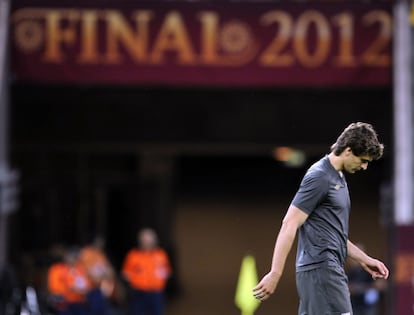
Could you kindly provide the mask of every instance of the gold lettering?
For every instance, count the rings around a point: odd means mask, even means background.
[[[44,58],[47,62],[55,63],[59,63],[64,60],[64,56],[62,50],[61,44],[64,43],[68,45],[73,44],[76,38],[75,27],[75,23],[79,20],[79,16],[78,11],[72,10],[49,10],[47,15],[45,16],[46,24],[46,45],[45,49]],[[70,24],[63,29],[61,25],[63,21],[67,22]]]
[[[373,24],[379,24],[379,29],[376,35],[361,56],[361,60],[364,65],[380,67],[386,67],[390,66],[391,62],[391,58],[389,52],[389,47],[392,35],[392,22],[390,14],[388,12],[381,10],[373,10],[363,16],[363,23],[368,26],[370,26]]]
[[[410,253],[404,253],[398,255],[395,260],[395,267],[394,278],[397,283],[409,283],[413,277],[414,275],[414,255]]]
[[[297,22],[293,44],[298,61],[300,61],[303,66],[312,68],[320,66],[325,61],[330,50],[331,36],[329,25],[324,16],[320,12],[311,10],[304,13],[299,17]],[[316,37],[315,51],[311,53],[307,45],[306,40],[311,23],[315,25],[317,34]]]
[[[98,16],[97,11],[93,10],[87,10],[83,12],[81,19],[82,23],[81,34],[81,47],[80,54],[78,60],[81,63],[99,63],[99,56],[97,38],[98,31],[97,30],[97,26]]]
[[[134,12],[133,17],[135,21],[136,28],[135,33],[130,28],[122,14],[117,11],[106,11],[105,18],[108,24],[107,37],[107,51],[105,59],[110,63],[121,63],[122,58],[119,47],[119,43],[122,43],[123,45],[135,60],[139,62],[144,62],[147,60],[148,48],[148,41],[149,27],[148,25],[153,15],[151,11],[145,10]]]
[[[345,12],[338,15],[333,18],[334,23],[338,25],[339,29],[339,48],[338,55],[334,59],[334,63],[340,67],[355,66],[356,64],[353,52],[354,30],[354,19],[352,14],[348,12]]]
[[[271,11],[263,15],[260,20],[265,26],[273,24],[277,24],[277,30],[275,35],[271,43],[266,47],[264,51],[261,55],[259,61],[264,66],[280,66],[284,67],[291,66],[294,62],[294,58],[291,51],[287,51],[289,40],[291,39],[294,25],[291,15],[283,11],[275,10],[277,11]]]
[[[194,64],[196,60],[196,56],[193,48],[191,44],[191,41],[184,24],[181,16],[178,12],[174,11],[167,15],[155,42],[151,57],[151,61],[156,64],[160,64],[165,62],[164,55],[166,51],[175,51],[177,54],[178,63],[183,64]]]
[[[218,62],[219,56],[217,55],[218,47],[218,31],[219,33],[218,24],[218,14],[211,12],[204,12],[200,14],[201,30],[201,51],[200,55],[201,59],[204,64],[214,64]]]

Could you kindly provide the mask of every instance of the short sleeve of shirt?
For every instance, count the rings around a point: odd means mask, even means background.
[[[310,214],[321,202],[326,196],[329,190],[329,181],[328,174],[322,171],[318,170],[313,170],[315,171],[310,171],[305,175],[295,196],[292,201],[292,204],[301,210],[308,214]]]

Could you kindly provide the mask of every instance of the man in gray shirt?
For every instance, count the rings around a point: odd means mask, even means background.
[[[359,262],[365,270],[371,274],[374,279],[380,278],[387,279],[389,272],[384,263],[369,256],[352,243],[348,238],[350,207],[350,201],[348,189],[343,171],[350,173],[367,169],[368,163],[381,157],[383,152],[383,146],[378,140],[376,132],[370,124],[358,122],[350,124],[342,133],[331,148],[331,152],[310,167],[305,175],[295,196],[285,216],[275,244],[271,269],[253,290],[254,296],[261,301],[265,300],[275,291],[283,271],[286,259],[292,247],[297,231],[299,231],[297,256],[296,261],[296,282],[300,300],[298,315],[352,315],[352,309],[346,275],[343,268],[347,256]]]

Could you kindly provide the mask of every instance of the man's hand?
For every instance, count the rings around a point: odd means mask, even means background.
[[[260,300],[263,301],[270,297],[271,294],[273,294],[276,288],[280,278],[280,276],[273,272],[270,272],[264,276],[257,286],[253,288],[253,294],[255,298]]]
[[[389,271],[383,262],[369,256],[362,250],[354,244],[348,239],[347,244],[348,253],[348,257],[349,257],[359,262],[362,267],[371,275],[374,280],[379,279],[387,279],[389,275]]]
[[[371,274],[371,275],[374,280],[379,279],[387,279],[389,275],[389,271],[383,262],[373,258],[371,258],[365,263],[361,263],[361,265],[367,272]]]

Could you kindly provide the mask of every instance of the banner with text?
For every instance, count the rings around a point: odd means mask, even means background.
[[[84,1],[34,3],[18,1],[14,5],[11,17],[12,31],[11,35],[13,70],[16,80],[48,82],[77,83],[191,85],[236,86],[284,86],[288,87],[335,86],[389,86],[391,82],[391,68],[392,20],[390,4],[374,5],[341,3],[312,5],[289,4],[277,5],[269,3],[219,3],[215,4],[156,2],[105,2],[93,0]]]

